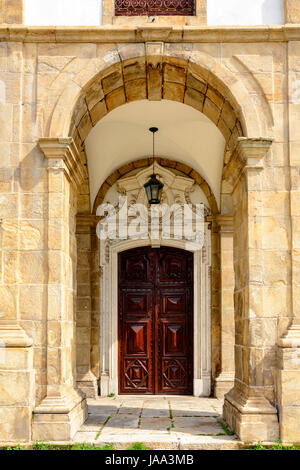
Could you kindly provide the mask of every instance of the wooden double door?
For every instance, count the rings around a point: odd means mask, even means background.
[[[133,394],[139,393],[148,394],[192,394],[193,388],[193,253],[169,247],[154,248],[148,247],[142,247],[120,253],[118,269],[119,283],[119,393],[124,394],[128,393]]]

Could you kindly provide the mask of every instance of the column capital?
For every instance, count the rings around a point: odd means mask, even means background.
[[[74,185],[78,189],[87,177],[87,171],[81,160],[79,152],[75,143],[72,137],[60,137],[56,138],[40,138],[38,142],[39,147],[44,154],[45,158],[50,161],[48,168],[57,169],[63,168]]]
[[[81,232],[86,230],[89,231],[89,229],[96,227],[97,224],[101,218],[102,217],[99,217],[94,214],[83,214],[78,213],[76,217],[76,230]]]
[[[245,168],[263,168],[262,161],[265,157],[271,146],[274,139],[272,138],[265,138],[261,137],[257,138],[240,137],[237,139],[236,152],[238,157],[244,164]]]
[[[217,214],[215,218],[216,222],[220,228],[221,233],[222,232],[226,232],[230,233],[233,232],[233,224],[234,218],[233,214]]]

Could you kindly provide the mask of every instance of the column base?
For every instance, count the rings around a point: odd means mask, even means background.
[[[0,440],[1,444],[29,442],[31,439],[31,428],[32,410],[34,403],[34,395],[35,377],[33,367],[33,356],[32,341],[20,326],[15,323],[13,324],[0,324],[0,391],[1,396],[0,417]]]
[[[101,373],[100,380],[100,396],[107,396],[113,392],[116,396],[118,393],[118,378],[114,379],[113,379],[106,373]]]
[[[197,397],[209,397],[211,394],[211,377],[209,376],[205,376],[201,379],[194,379],[193,384],[194,384],[193,389],[193,395]]]
[[[223,410],[223,416],[228,425],[233,429],[242,441],[251,443],[251,442],[255,443],[259,441],[274,441],[279,439],[279,426],[277,412],[276,408],[272,406],[266,398],[261,396],[246,397],[234,388],[225,396],[225,400]]]
[[[279,347],[278,349],[279,369],[277,373],[277,397],[279,405],[280,438],[284,442],[300,442],[300,348],[298,347],[293,348]]]
[[[96,377],[93,373],[93,372],[89,370],[90,371],[84,372],[77,371],[77,379],[76,384],[78,389],[85,394],[86,398],[97,398],[98,394],[98,382]]]
[[[226,393],[227,394],[234,386],[234,379],[235,375],[234,372],[221,372],[219,376],[215,379],[214,394],[215,397],[219,399],[223,399]]]
[[[88,414],[88,411],[86,399],[79,391],[71,390],[68,393],[66,390],[64,396],[52,397],[50,396],[45,398],[39,406],[35,408],[32,431],[32,439],[40,441],[70,441],[87,418]]]

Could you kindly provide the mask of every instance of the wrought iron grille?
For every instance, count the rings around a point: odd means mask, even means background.
[[[157,16],[159,15],[164,16],[176,15],[187,16],[194,16],[194,8],[195,0],[115,0],[115,16],[139,16],[143,15],[148,16]]]

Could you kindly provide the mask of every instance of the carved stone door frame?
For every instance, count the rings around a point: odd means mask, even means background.
[[[186,240],[152,240],[128,240],[122,241],[100,240],[100,269],[101,273],[100,292],[100,393],[104,397],[111,393],[118,394],[118,253],[133,248],[148,246],[156,247],[163,246],[168,246],[182,249],[186,249]],[[211,392],[211,286],[211,238],[207,223],[205,223],[205,239],[203,249],[194,252],[194,351],[193,363],[194,367],[193,396],[210,396]]]

